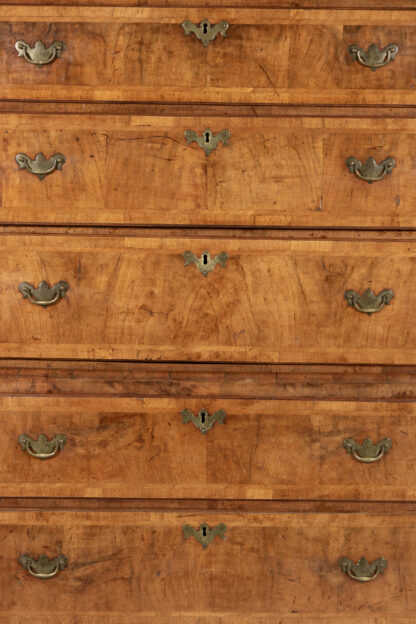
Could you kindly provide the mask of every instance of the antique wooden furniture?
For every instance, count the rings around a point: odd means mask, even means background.
[[[152,0],[64,0],[39,2],[10,0],[0,5],[0,455],[0,624],[264,624],[319,623],[406,624],[415,621],[416,533],[415,439],[416,393],[415,265],[416,12],[413,0],[338,0],[276,0],[248,1]]]

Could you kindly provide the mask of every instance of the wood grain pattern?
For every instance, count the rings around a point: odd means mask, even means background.
[[[416,101],[414,73],[416,13],[411,11],[374,11],[275,9],[211,9],[209,17],[212,22],[224,19],[231,24],[227,38],[214,41],[207,49],[194,37],[185,37],[180,23],[186,19],[199,23],[206,15],[196,8],[182,8],[36,7],[0,7],[0,99],[13,99],[186,102],[321,104],[414,105]],[[61,60],[39,69],[18,57],[13,44],[21,39],[53,41],[62,40],[67,46]],[[399,45],[400,50],[395,61],[377,72],[372,72],[349,59],[348,48],[352,42],[367,48],[372,41],[383,47],[392,41]]]
[[[412,320],[416,294],[411,287],[416,250],[415,243],[270,240],[266,239],[177,236],[171,230],[168,237],[156,238],[144,231],[141,236],[20,235],[7,233],[0,238],[0,273],[2,290],[0,294],[0,327],[1,357],[18,357],[149,361],[153,360],[223,362],[413,364],[416,354],[416,334]],[[17,286],[23,281],[37,284],[43,279],[52,284],[63,279],[71,285],[68,295],[54,307],[44,310],[22,298]],[[391,287],[395,293],[391,306],[370,317],[347,307],[343,293],[350,288],[360,291],[368,287],[378,291]],[[199,255],[207,248],[213,256],[225,250],[229,255],[226,269],[218,266],[206,279],[193,264],[185,268],[182,253],[188,249]]]
[[[416,571],[413,554],[416,538],[415,517],[384,514],[264,514],[104,513],[60,513],[0,513],[0,536],[2,547],[0,567],[4,587],[0,597],[0,613],[3,617],[24,615],[29,609],[39,617],[50,612],[52,603],[55,617],[79,617],[120,617],[119,621],[152,622],[162,618],[191,622],[202,616],[218,622],[263,622],[274,624],[278,616],[293,621],[309,622],[324,612],[327,618],[369,618],[380,617],[393,624],[401,617],[410,617],[416,607],[412,581]],[[44,583],[29,577],[19,566],[17,558],[24,551],[36,556],[46,551],[50,556],[62,551],[69,557],[69,567],[53,580]],[[345,556],[356,559],[364,555],[371,560],[383,555],[389,562],[385,575],[364,587],[349,580],[337,566],[338,557]],[[195,540],[184,540],[181,528],[184,523],[198,526],[204,520],[212,526],[222,522],[227,523],[227,540],[216,540],[205,552]],[[104,587],[111,587],[111,591],[102,592]]]
[[[355,500],[394,501],[415,500],[414,467],[416,451],[414,447],[416,407],[412,404],[275,401],[169,399],[5,398],[0,399],[0,454],[4,458],[0,484],[0,497],[104,497],[137,498],[305,500]],[[343,439],[352,437],[360,443],[369,436],[374,443],[388,435],[394,445],[389,454],[373,465],[362,464],[349,457],[342,445]],[[58,433],[67,435],[67,445],[56,457],[47,461],[40,461],[23,452],[16,440],[22,432],[36,439],[41,432],[52,438]],[[224,426],[216,424],[205,436],[191,423],[183,424],[180,412],[186,408],[197,414],[203,406],[211,412],[222,409],[227,413]]]
[[[4,223],[183,225],[334,227],[416,227],[413,146],[416,136],[416,120],[334,118],[250,118],[228,117],[68,116],[70,115],[0,115],[0,137],[3,145],[1,161],[2,178],[0,219]],[[372,155],[378,162],[392,155],[398,163],[392,175],[370,186],[349,173],[344,161],[351,155],[363,160]],[[33,157],[41,151],[48,157],[59,151],[67,157],[63,170],[46,177],[42,182],[35,176],[19,169],[14,158],[20,151]],[[190,127],[200,134],[208,127],[216,133],[227,127],[231,132],[230,146],[220,145],[209,157],[194,143],[188,147],[183,132]]]

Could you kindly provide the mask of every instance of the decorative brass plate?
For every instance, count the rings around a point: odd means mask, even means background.
[[[33,161],[30,157],[23,153],[18,153],[16,156],[16,161],[19,165],[19,169],[26,169],[31,173],[37,175],[41,181],[48,175],[52,173],[56,170],[61,170],[66,161],[65,156],[59,153],[53,155],[48,161],[43,153],[38,153]]]
[[[53,42],[47,49],[43,41],[37,41],[32,49],[29,44],[22,40],[20,40],[15,43],[15,47],[18,53],[18,56],[22,56],[27,61],[40,67],[52,63],[56,58],[60,58],[65,48],[65,44],[60,41]]]
[[[190,129],[186,130],[184,134],[189,146],[192,142],[196,142],[200,148],[204,150],[207,156],[215,149],[220,142],[227,146],[229,145],[228,140],[231,136],[231,132],[227,129],[224,129],[216,135],[214,137],[210,129],[206,128],[200,137],[194,131]]]
[[[344,293],[344,297],[347,301],[348,306],[353,306],[357,311],[365,313],[370,316],[374,313],[380,311],[385,305],[389,305],[394,295],[393,291],[389,289],[385,289],[376,296],[371,289],[366,289],[363,293],[363,295],[359,295],[355,290],[348,290]]]
[[[392,440],[387,437],[382,439],[374,445],[369,438],[365,439],[362,445],[360,445],[351,438],[345,439],[343,442],[343,446],[346,450],[348,454],[350,454],[358,461],[366,463],[372,463],[381,459],[392,447]]]
[[[200,22],[199,26],[186,19],[182,24],[186,36],[192,33],[202,42],[203,46],[208,46],[211,41],[213,41],[218,33],[224,38],[229,27],[229,24],[224,20],[212,26],[208,19],[205,18]]]
[[[29,436],[25,434],[21,434],[18,439],[18,441],[24,451],[26,451],[33,457],[40,459],[47,459],[55,456],[59,451],[63,449],[66,443],[67,439],[64,434],[59,434],[49,441],[45,434],[40,434],[37,440],[34,440]]]
[[[68,565],[68,560],[65,555],[61,554],[51,560],[44,554],[41,555],[37,561],[30,556],[25,554],[19,557],[19,561],[23,568],[36,578],[45,579],[51,578],[57,575],[60,570],[64,570]]]
[[[202,408],[196,417],[189,409],[184,409],[181,413],[184,425],[191,422],[200,430],[202,434],[206,434],[208,430],[212,429],[216,421],[217,422],[222,425],[224,424],[224,420],[226,416],[226,412],[223,410],[219,410],[210,415],[206,409]]]
[[[383,557],[376,559],[371,565],[364,556],[359,560],[358,564],[354,564],[351,560],[343,556],[338,563],[344,573],[354,580],[361,582],[366,582],[374,580],[378,575],[383,573],[387,565],[387,560]]]
[[[394,60],[399,48],[396,44],[390,44],[381,50],[373,43],[368,47],[367,51],[355,44],[349,46],[349,53],[353,61],[357,61],[362,65],[370,68],[374,71]]]
[[[208,273],[214,270],[215,266],[219,263],[224,269],[226,267],[226,263],[228,259],[228,255],[225,251],[218,254],[212,259],[210,255],[209,251],[202,252],[200,259],[196,255],[189,251],[185,251],[183,255],[185,260],[185,267],[193,263],[194,263],[204,276],[207,277]]]
[[[69,288],[68,282],[63,281],[59,281],[51,288],[46,281],[42,281],[37,289],[32,285],[26,282],[22,282],[19,286],[19,289],[22,294],[24,299],[27,298],[33,303],[45,307],[55,304],[59,299],[64,297]]]
[[[221,523],[212,529],[211,530],[208,524],[202,523],[198,530],[195,529],[186,523],[183,527],[183,532],[185,539],[193,537],[202,545],[204,549],[210,544],[211,544],[217,535],[222,539],[226,539],[225,534],[227,528],[225,524]]]
[[[354,157],[350,157],[346,159],[346,165],[350,172],[355,174],[360,179],[366,181],[370,184],[376,181],[382,180],[384,178],[389,174],[391,174],[393,169],[396,165],[395,159],[389,156],[378,164],[373,157],[369,157],[364,164],[359,160]]]

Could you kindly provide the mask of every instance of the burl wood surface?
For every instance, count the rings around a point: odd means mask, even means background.
[[[315,104],[415,105],[416,99],[415,59],[416,11],[389,11],[265,9],[211,9],[208,16],[205,8],[54,7],[2,6],[0,12],[0,100],[15,99],[122,101]],[[18,56],[14,47],[16,40],[25,40],[32,45],[39,39],[49,44],[58,39],[67,45],[61,59],[40,69]],[[366,48],[373,42],[382,47],[395,42],[401,48],[394,62],[374,72],[351,60],[347,50],[353,43]],[[193,36],[185,36],[181,24],[186,19],[198,24],[206,16],[213,23],[226,19],[230,25],[227,38],[218,38],[206,48]]]
[[[1,115],[0,120],[2,182],[0,219],[3,223],[183,225],[334,227],[416,227],[413,146],[416,136],[415,119],[282,118],[142,116],[33,115]],[[349,173],[344,160],[352,155],[363,162],[371,155],[379,162],[391,155],[398,165],[388,177],[371,185]],[[40,181],[36,176],[18,168],[15,157],[20,151],[33,158],[40,151],[48,158],[58,152],[65,154],[66,162],[62,169]],[[230,146],[219,145],[208,157],[196,143],[187,146],[184,131],[191,128],[201,135],[207,127],[215,134],[226,128],[231,132]]]
[[[21,235],[4,233],[0,238],[1,291],[0,296],[0,357],[17,357],[151,361],[156,360],[235,362],[361,363],[412,364],[416,356],[416,332],[413,321],[416,293],[412,286],[416,249],[414,242],[396,242],[262,239],[244,235],[201,237],[196,232],[181,236],[172,231],[163,238],[155,238],[147,231],[129,235]],[[42,279],[52,284],[65,279],[71,286],[66,297],[45,310],[23,299],[18,287],[23,280],[37,286]],[[347,306],[343,293],[349,288],[360,292],[370,287],[377,293],[388,287],[396,293],[391,305],[370,317]],[[224,250],[230,255],[225,268],[218,266],[205,278],[195,265],[184,266],[183,252],[188,250],[198,255],[207,249],[213,257]]]
[[[29,613],[40,622],[43,615],[66,616],[68,622],[98,622],[99,617],[123,623],[178,622],[194,623],[199,620],[217,624],[295,622],[322,622],[322,613],[330,621],[379,623],[378,617],[392,624],[412,615],[416,606],[413,579],[416,572],[414,553],[416,538],[415,516],[379,514],[333,514],[159,513],[67,513],[17,512],[0,514],[2,592],[0,596],[0,613],[4,618]],[[51,557],[63,552],[68,557],[69,567],[47,582],[32,578],[19,566],[18,557],[24,552],[36,557],[44,552]],[[365,555],[370,561],[382,556],[389,560],[385,573],[373,582],[362,585],[347,578],[336,564],[342,555],[355,560]],[[226,540],[217,539],[205,550],[194,539],[184,540],[181,527],[186,523],[198,527],[202,521],[214,526],[223,522],[227,525]]]
[[[4,458],[0,482],[0,497],[92,497],[210,499],[318,500],[414,500],[416,496],[414,481],[415,404],[383,403],[230,400],[77,398],[5,397],[0,399],[0,455]],[[392,439],[393,447],[385,457],[371,465],[360,463],[347,454],[342,445],[343,439],[353,437],[360,445],[367,436],[375,443],[387,436]],[[18,437],[22,432],[36,439],[41,432],[51,439],[58,433],[67,435],[67,444],[56,457],[43,461],[29,456],[18,444]],[[196,415],[203,406],[211,413],[221,409],[226,411],[225,425],[217,423],[204,436],[192,423],[182,424],[182,409],[189,409]]]

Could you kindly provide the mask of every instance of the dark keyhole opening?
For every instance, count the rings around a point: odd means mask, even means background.
[[[206,419],[206,414],[205,412],[201,412],[201,423],[205,423]]]
[[[206,34],[207,34],[208,30],[208,26],[205,22],[203,25],[203,33]]]
[[[202,532],[204,537],[205,537],[207,533],[206,532],[206,527],[202,527]]]
[[[208,261],[208,257],[207,254],[203,254],[203,264],[206,265],[207,265]]]
[[[209,134],[207,131],[205,134],[205,139],[206,143],[209,143],[210,137],[209,138]]]

